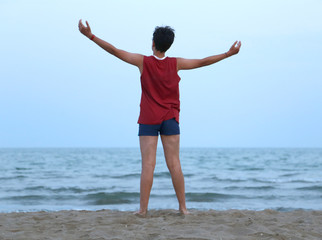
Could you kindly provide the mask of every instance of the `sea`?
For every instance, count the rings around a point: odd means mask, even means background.
[[[139,207],[139,193],[141,162],[140,150],[136,148],[9,148],[0,150],[0,212],[20,212],[74,210],[95,210],[108,209],[124,211],[136,211]],[[207,210],[247,209],[254,210],[273,209],[279,211],[290,211],[299,209],[308,210],[322,210],[322,149],[272,148],[181,148],[180,158],[185,180],[186,201],[188,209]],[[178,204],[172,184],[171,177],[165,163],[162,147],[157,152],[157,162],[154,175],[154,180],[149,203],[149,209],[178,209]]]

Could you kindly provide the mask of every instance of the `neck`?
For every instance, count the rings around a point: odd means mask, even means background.
[[[164,58],[165,57],[165,53],[164,52],[160,52],[156,50],[153,51],[153,55],[154,55],[159,58]]]

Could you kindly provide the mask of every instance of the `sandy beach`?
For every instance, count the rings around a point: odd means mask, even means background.
[[[84,240],[92,239],[98,240],[109,239],[113,240],[124,239],[201,239],[211,239],[226,240],[230,239],[247,240],[259,239],[298,240],[322,239],[322,211],[303,211],[279,212],[271,210],[257,211],[239,210],[217,211],[213,210],[205,211],[190,210],[191,214],[186,216],[180,215],[176,210],[151,210],[145,218],[135,216],[132,212],[128,212],[105,210],[98,211],[69,211],[47,212],[12,213],[0,213],[0,240],[30,240],[37,239],[42,240],[53,239]]]

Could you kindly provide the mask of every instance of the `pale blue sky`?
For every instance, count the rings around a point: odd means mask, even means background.
[[[226,52],[235,40],[242,40],[242,48],[239,55],[202,69],[180,72],[181,114],[181,146],[186,147],[322,147],[322,15],[322,0],[281,0],[259,1],[251,0],[201,1],[131,1],[127,0],[113,1],[86,1],[0,0],[0,20],[1,24],[0,59],[0,147],[138,147],[137,123],[141,90],[138,70],[108,54],[79,33],[77,24],[79,19],[88,20],[94,34],[125,50],[150,55],[152,34],[156,25],[171,25],[176,31],[175,42],[166,55],[190,58],[199,58]]]

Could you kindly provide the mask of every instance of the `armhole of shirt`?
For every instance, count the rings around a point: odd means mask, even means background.
[[[178,77],[180,83],[181,77],[179,76],[178,63],[178,58],[175,58],[175,62],[176,64],[175,65],[177,77]]]
[[[145,62],[145,60],[147,56],[144,55],[143,57],[143,61],[142,70],[140,77],[141,78],[144,72],[145,66],[144,68]]]
[[[175,68],[178,75],[178,62],[176,57],[174,57],[175,63]]]

